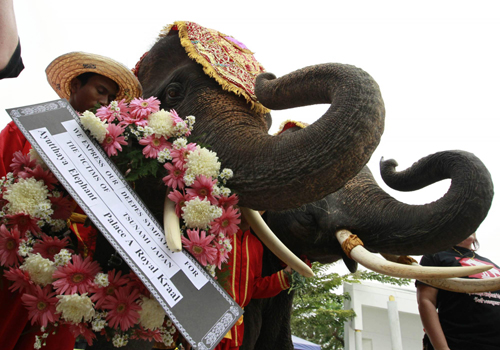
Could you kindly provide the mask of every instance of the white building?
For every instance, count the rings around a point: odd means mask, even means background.
[[[356,284],[344,283],[344,292],[349,292],[350,300],[345,300],[345,309],[353,309],[356,315],[353,319],[345,324],[345,350],[422,350],[423,327],[419,317],[415,290],[405,289],[393,286],[363,282],[362,284]]]

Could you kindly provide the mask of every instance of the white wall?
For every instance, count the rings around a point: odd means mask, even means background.
[[[389,324],[388,307],[389,296],[394,296],[397,305],[402,343],[404,350],[418,350],[422,349],[422,345],[423,329],[418,312],[415,291],[396,287],[369,283],[357,284],[344,283],[344,291],[350,294],[351,300],[347,300],[345,304],[346,309],[352,308],[356,313],[356,317],[345,324],[345,350],[353,350],[357,349],[370,350],[392,350],[391,335]],[[356,348],[356,334],[361,340],[363,346]]]

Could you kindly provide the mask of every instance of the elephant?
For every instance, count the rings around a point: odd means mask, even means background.
[[[379,142],[384,129],[385,107],[379,87],[372,77],[361,69],[349,65],[329,63],[307,67],[278,78],[257,66],[243,65],[254,74],[249,88],[229,86],[214,71],[216,64],[206,64],[195,51],[198,42],[186,36],[186,30],[204,30],[193,22],[177,22],[168,27],[136,67],[136,73],[143,87],[144,98],[158,97],[164,110],[174,109],[181,116],[195,115],[196,123],[192,136],[196,142],[210,146],[218,155],[223,167],[234,170],[234,176],[228,185],[238,194],[240,206],[266,212],[268,225],[295,254],[308,254],[309,259],[325,263],[342,258],[353,272],[357,264],[346,256],[333,234],[338,228],[348,228],[360,236],[369,250],[394,254],[419,254],[430,253],[463,240],[484,218],[491,203],[492,185],[487,173],[473,156],[459,152],[443,154],[431,159],[425,159],[415,169],[401,175],[394,172],[395,162],[383,162],[383,170],[388,182],[398,188],[413,190],[449,175],[460,178],[460,168],[456,169],[453,156],[460,157],[460,164],[475,164],[481,168],[474,177],[469,170],[445,197],[444,203],[436,202],[432,209],[425,207],[421,210],[435,216],[450,211],[450,219],[437,219],[438,223],[412,227],[416,211],[398,204],[376,186],[366,165]],[[273,299],[252,301],[246,311],[244,349],[292,349],[289,324],[292,294],[282,293]],[[314,123],[306,128],[273,136],[267,133],[272,121],[269,111],[321,103],[331,104],[326,113]],[[166,188],[160,178],[146,177],[135,182],[135,189],[152,213],[161,221]],[[243,44],[219,32],[209,31],[216,39],[245,53],[250,52]],[[270,274],[278,268],[279,259],[267,255],[262,274]],[[403,230],[386,232],[394,221],[393,228]],[[384,207],[390,208],[392,214],[384,214]],[[280,329],[271,326],[278,323],[284,324]],[[470,195],[465,199],[460,199],[461,194]],[[437,232],[446,233],[436,239]],[[455,229],[464,224],[462,231]],[[400,219],[390,220],[391,215]]]

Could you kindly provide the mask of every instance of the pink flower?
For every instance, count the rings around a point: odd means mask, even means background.
[[[25,171],[19,172],[18,176],[24,179],[30,178],[34,177],[37,181],[42,180],[49,190],[53,190],[55,188],[54,184],[58,184],[58,180],[50,170],[44,170],[40,165],[36,165],[34,169],[25,168]]]
[[[241,221],[239,218],[240,214],[237,210],[232,207],[228,207],[227,209],[223,209],[223,214],[218,218],[213,221],[210,225],[211,226],[210,233],[215,234],[223,233],[225,235],[232,235],[238,231],[238,226]]]
[[[112,123],[116,119],[121,122],[127,115],[129,109],[124,98],[120,101],[116,103],[118,108],[114,107],[111,103],[107,106],[103,106],[99,108],[96,112],[96,116],[102,120],[108,123]]]
[[[196,178],[192,186],[185,191],[193,197],[198,197],[202,200],[206,198],[206,199],[210,201],[212,205],[216,205],[218,202],[216,198],[212,194],[213,189],[213,185],[217,184],[217,180],[213,180],[203,175],[196,176]]]
[[[140,316],[138,312],[142,308],[136,302],[140,295],[137,289],[132,290],[128,287],[124,287],[116,290],[115,295],[107,298],[102,308],[108,310],[108,315],[106,319],[111,327],[125,331],[137,323]]]
[[[67,325],[70,331],[74,336],[76,338],[80,336],[83,336],[87,342],[90,347],[93,343],[93,339],[97,338],[96,337],[96,336],[92,330],[88,328],[87,324],[85,323],[74,324],[72,323],[67,323]]]
[[[53,278],[58,279],[52,283],[58,294],[75,294],[77,291],[82,294],[88,292],[89,288],[93,285],[93,280],[96,274],[102,270],[96,261],[92,261],[90,257],[88,257],[82,261],[82,257],[79,255],[72,255],[72,261],[65,266],[61,266],[53,273]]]
[[[40,253],[43,258],[49,259],[53,261],[55,255],[59,253],[62,249],[67,247],[71,243],[69,237],[65,237],[61,240],[57,237],[52,237],[42,233],[41,240],[37,240],[37,244],[34,244],[32,254]],[[69,250],[71,253],[73,251]]]
[[[171,151],[172,161],[175,166],[179,168],[184,168],[185,162],[186,164],[186,159],[188,154],[196,149],[196,144],[192,143],[188,143],[185,148],[177,149],[172,149]]]
[[[214,265],[216,265],[220,271],[222,268],[222,264],[226,262],[228,262],[227,261],[229,257],[229,252],[228,252],[226,247],[224,244],[220,244],[216,242],[215,241],[215,246],[217,250],[217,256]]]
[[[164,168],[168,170],[169,174],[162,179],[166,186],[168,186],[175,190],[176,189],[184,189],[185,185],[185,183],[183,179],[184,178],[185,170],[182,168],[175,167],[172,163],[168,162],[164,164]]]
[[[21,171],[25,171],[25,168],[31,169],[35,167],[36,165],[36,160],[32,160],[30,156],[29,155],[25,155],[20,151],[16,151],[13,155],[12,163],[10,164],[10,168],[11,168],[14,175],[15,177]]]
[[[21,298],[22,301],[28,310],[32,326],[35,322],[39,322],[41,326],[46,327],[50,321],[51,324],[59,319],[59,314],[56,314],[56,303],[59,301],[54,292],[50,292],[53,288],[49,285],[42,289],[39,285],[35,287],[32,294],[28,293],[23,294]]]
[[[141,120],[147,118],[150,114],[158,112],[160,105],[160,101],[155,97],[151,97],[147,99],[138,98],[134,98],[129,104],[130,110],[130,114],[133,118]]]
[[[238,201],[238,198],[236,194],[234,194],[229,197],[223,196],[220,197],[218,201],[218,206],[222,207],[223,208],[233,207],[237,205]]]
[[[25,271],[18,268],[10,268],[9,271],[4,272],[5,278],[13,282],[12,286],[8,288],[14,293],[17,289],[21,293],[24,291],[31,292],[35,285],[31,279],[29,273]]]
[[[133,272],[131,272],[133,271],[129,272],[128,277],[130,281],[127,287],[137,290],[140,294],[145,296],[149,298],[150,297],[150,293],[149,291],[143,283],[141,279]]]
[[[215,260],[217,256],[217,249],[209,245],[216,236],[210,235],[206,238],[206,232],[202,230],[200,235],[198,229],[188,229],[187,232],[189,239],[185,237],[181,237],[184,248],[188,250],[198,261],[198,262],[204,266],[208,264],[214,264]]]
[[[51,216],[52,219],[60,219],[64,220],[69,219],[71,215],[74,207],[74,202],[70,197],[61,195],[58,197],[53,196],[49,198],[51,202],[53,213]]]
[[[183,207],[185,202],[190,200],[191,196],[182,193],[176,190],[173,190],[173,191],[169,193],[168,198],[173,201],[176,205],[176,216],[181,217]]]
[[[185,125],[185,121],[181,118],[179,116],[177,112],[173,109],[171,109],[170,112],[171,116],[172,114],[173,125],[175,126],[179,123],[184,123]],[[191,132],[190,130],[186,130],[188,131],[183,135],[187,137],[188,136],[192,133]]]
[[[130,281],[126,276],[122,277],[121,275],[121,271],[116,272],[116,270],[114,269],[108,272],[108,280],[109,284],[105,287],[99,287],[93,286],[90,288],[90,292],[95,294],[91,295],[91,300],[96,303],[94,308],[99,309],[102,305],[109,296],[113,296],[115,294],[115,290],[125,285]]]
[[[136,339],[140,340],[151,341],[150,342],[154,340],[158,342],[162,342],[162,336],[159,329],[155,330],[152,330],[146,329],[142,326],[139,326],[133,330],[133,335],[132,333],[131,339]]]
[[[117,125],[113,124],[108,124],[107,130],[107,134],[102,144],[103,147],[107,153],[109,157],[118,155],[117,150],[122,151],[121,145],[127,145],[127,141],[125,141],[125,136],[120,136],[124,131],[125,129]]]
[[[7,227],[17,227],[23,236],[28,230],[33,234],[37,235],[41,233],[41,230],[37,223],[39,221],[35,218],[33,218],[26,214],[20,213],[13,215],[6,215],[7,221]]]
[[[14,227],[9,231],[3,223],[0,228],[0,261],[1,265],[6,266],[18,266],[20,261],[22,260],[18,253],[19,246],[21,235],[18,229]]]
[[[41,230],[37,223],[39,221],[35,218],[33,218],[26,214],[22,213],[19,213],[14,215],[6,215],[7,221],[7,225],[10,227],[16,227],[21,233],[23,235],[28,231],[35,235],[39,235],[41,232]]]
[[[160,138],[156,138],[154,135],[150,135],[139,140],[139,144],[147,146],[142,151],[146,158],[157,158],[159,152],[164,150],[166,148],[171,148],[170,144],[162,135]]]

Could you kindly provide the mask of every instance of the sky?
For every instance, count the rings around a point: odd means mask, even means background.
[[[25,67],[19,78],[0,81],[0,128],[10,121],[5,109],[53,100],[59,98],[48,84],[44,72],[47,65],[58,56],[71,51],[85,51],[111,57],[131,68],[154,43],[159,32],[164,26],[178,20],[192,21],[232,36],[250,48],[263,66],[278,77],[310,65],[333,62],[354,65],[367,71],[379,84],[386,107],[385,131],[379,145],[368,164],[382,188],[399,200],[411,204],[423,204],[439,199],[448,189],[450,182],[444,181],[413,193],[401,193],[388,189],[379,177],[379,158],[396,159],[399,164],[398,170],[403,170],[421,158],[440,151],[457,149],[473,153],[482,160],[490,172],[494,183],[500,184],[499,149],[500,51],[498,47],[500,28],[500,11],[496,1],[429,1],[409,2],[384,0],[370,1],[308,0],[297,4],[281,1],[224,2],[143,0],[139,2],[121,1],[13,0]],[[500,199],[495,197],[487,218],[476,232],[482,248],[478,252],[500,265]],[[289,119],[312,123],[324,113],[328,106],[320,105],[273,113],[273,126],[269,132],[275,133],[282,121]],[[345,272],[339,263],[339,272]]]

